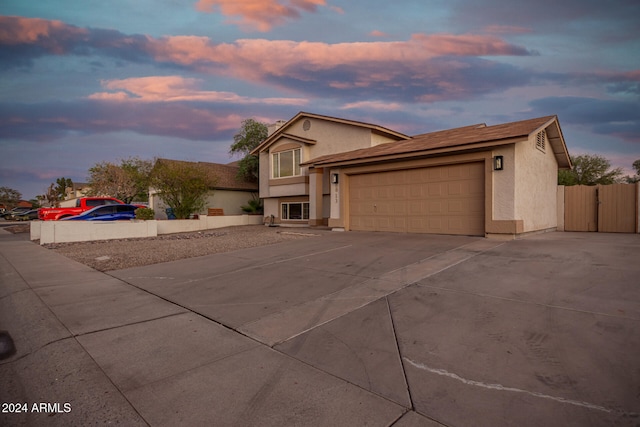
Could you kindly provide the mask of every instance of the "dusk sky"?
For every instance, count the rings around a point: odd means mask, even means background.
[[[479,123],[488,125],[557,114],[570,154],[601,154],[632,175],[632,162],[640,158],[640,0],[396,0],[77,0],[40,1],[4,0],[0,1],[0,184],[20,191],[26,200],[44,193],[49,183],[62,176],[85,183],[89,168],[100,161],[116,161],[133,156],[230,163],[229,147],[244,118],[252,118],[265,123],[289,119],[302,111],[373,123],[410,135]]]

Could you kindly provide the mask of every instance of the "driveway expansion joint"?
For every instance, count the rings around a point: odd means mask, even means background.
[[[370,279],[303,303],[292,306],[240,326],[235,330],[271,347],[280,344],[350,313],[384,297],[391,295],[426,278],[437,274],[506,243],[506,242],[478,240],[433,255],[408,265],[386,273],[375,279]],[[331,311],[325,306],[332,302]],[[297,258],[309,256],[305,255]]]

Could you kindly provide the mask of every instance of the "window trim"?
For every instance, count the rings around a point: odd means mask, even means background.
[[[299,201],[301,202],[282,202],[280,205],[280,210],[281,220],[286,221],[308,221],[310,216],[310,206],[309,202]],[[301,213],[301,218],[289,218],[289,214],[291,211],[291,205],[300,205]],[[286,216],[284,215],[286,210]]]
[[[302,176],[302,170],[300,164],[302,161],[302,151],[301,147],[293,148],[294,149],[280,151],[271,153],[271,178],[274,179],[289,178],[293,177]],[[292,174],[283,176],[280,174],[281,168],[281,163],[280,159],[282,154],[291,153],[292,157]]]

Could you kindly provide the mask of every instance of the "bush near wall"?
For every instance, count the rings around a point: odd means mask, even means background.
[[[155,216],[155,213],[153,209],[147,208],[139,208],[135,210],[135,213],[136,219],[143,220],[153,220]]]

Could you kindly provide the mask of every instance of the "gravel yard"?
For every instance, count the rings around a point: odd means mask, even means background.
[[[159,263],[181,259],[231,251],[246,248],[269,245],[289,240],[318,237],[322,234],[323,230],[315,230],[292,228],[268,227],[260,225],[221,228],[198,232],[182,233],[158,236],[153,238],[133,239],[125,239],[102,241],[54,244],[43,245],[47,248],[100,271],[114,270]]]

